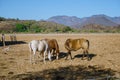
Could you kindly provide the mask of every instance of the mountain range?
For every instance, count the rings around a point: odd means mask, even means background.
[[[77,28],[79,28],[86,25],[91,24],[96,24],[106,26],[116,26],[120,25],[120,17],[112,17],[102,14],[98,15],[93,15],[89,17],[77,18],[79,17],[73,16],[64,16],[66,15],[62,16],[54,16],[47,19],[46,21],[53,22],[61,24],[72,27]]]

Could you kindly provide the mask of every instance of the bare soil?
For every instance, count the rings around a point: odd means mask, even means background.
[[[76,80],[85,79],[85,78],[89,79],[93,78],[94,79],[100,79],[100,80],[108,78],[120,78],[120,34],[106,34],[100,33],[102,34],[16,34],[17,38],[17,42],[11,42],[10,39],[9,34],[7,34],[5,35],[6,39],[6,47],[4,48],[0,44],[0,79],[9,79],[13,80],[13,79],[27,80],[31,79],[32,80],[68,80],[72,79]],[[31,64],[29,59],[30,54],[28,44],[31,40],[36,40],[45,39],[43,38],[53,39],[53,38],[57,40],[60,48],[60,53],[59,60],[55,60],[53,57],[53,60],[51,62],[47,60],[46,64],[43,63],[42,59],[38,58],[38,54],[40,53],[37,53],[36,58],[36,64]],[[72,60],[71,61],[69,56],[68,58],[70,59],[66,60],[65,59],[67,52],[64,46],[65,40],[68,38],[73,38],[71,39],[80,38],[85,38],[89,40],[90,42],[90,44],[89,55],[91,59],[89,62],[87,59],[81,60],[82,54],[82,50],[79,50],[75,52],[72,52],[72,56],[75,58]],[[5,48],[8,48],[9,46],[9,50],[5,50]]]

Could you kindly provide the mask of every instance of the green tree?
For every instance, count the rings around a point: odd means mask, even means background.
[[[23,25],[24,23],[24,27],[25,25],[29,33],[30,29],[30,26],[36,22],[34,20],[30,20],[28,21],[24,21]]]
[[[4,17],[0,17],[0,21],[5,21],[6,19]]]
[[[67,26],[68,27],[63,28],[63,32],[67,32],[72,31],[72,28],[71,28]]]
[[[19,32],[23,32],[27,31],[27,27],[23,24],[17,23],[15,28],[14,31]]]

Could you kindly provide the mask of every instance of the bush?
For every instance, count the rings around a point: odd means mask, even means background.
[[[39,27],[37,26],[29,29],[31,30],[29,31],[37,33],[39,32],[42,32],[42,29]]]
[[[72,32],[72,29],[71,28],[67,26],[68,27],[63,28],[63,32]]]
[[[16,24],[16,26],[14,30],[16,32],[26,32],[27,31],[27,27],[23,24]]]

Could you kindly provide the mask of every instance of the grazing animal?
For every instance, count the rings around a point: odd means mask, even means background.
[[[30,56],[30,60],[32,63],[32,54],[33,56],[33,61],[36,62],[34,60],[36,52],[37,51],[41,52],[40,53],[40,55],[43,55],[43,60],[45,64],[45,57],[47,53],[48,55],[48,57],[51,62],[51,56],[48,44],[46,41],[47,40],[33,40],[29,43],[30,53],[31,53]],[[33,51],[33,55],[32,53]]]
[[[45,39],[48,43],[50,51],[50,54],[53,50],[53,55],[56,54],[56,59],[58,59],[59,51],[59,47],[56,39]]]
[[[85,39],[81,38],[82,39],[67,39],[65,43],[65,47],[67,50],[68,51],[68,55],[66,57],[67,60],[69,54],[72,60],[71,50],[72,51],[76,51],[80,49],[83,49],[83,53],[82,60],[84,57],[86,52],[88,59],[89,60],[88,50],[89,48],[89,41]]]

